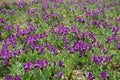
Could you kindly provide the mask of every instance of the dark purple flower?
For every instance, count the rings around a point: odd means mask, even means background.
[[[92,72],[89,72],[87,76],[87,77],[89,80],[93,80],[94,79],[93,74]]]
[[[5,10],[1,10],[2,14],[6,14],[8,12]],[[6,23],[5,22],[5,24],[6,24]]]
[[[96,25],[97,23],[96,19],[95,21],[94,19],[92,22],[92,25]]]
[[[95,43],[96,42],[96,38],[94,38],[96,37],[92,38],[92,43]]]
[[[63,65],[63,63],[60,59],[58,62],[58,66],[62,67]]]
[[[86,33],[84,32],[82,32],[82,40],[84,41],[86,37]]]
[[[120,50],[120,44],[119,42],[116,46],[116,49]]]
[[[54,76],[56,78],[62,78],[62,71],[58,71]]]
[[[53,53],[53,54],[57,55],[59,51],[55,48],[52,49]]]
[[[88,32],[88,35],[90,38],[94,38],[94,34],[92,32]]]
[[[6,80],[14,80],[12,76],[7,76],[3,79]]]
[[[4,19],[0,18],[0,23],[5,24],[6,24],[6,21]]]
[[[23,79],[18,76],[17,77],[16,75],[15,80],[21,80]]]
[[[107,72],[103,71],[99,73],[101,74],[99,75],[102,79],[106,79],[108,76]]]
[[[23,66],[25,70],[29,70],[33,69],[33,65],[31,61],[27,61],[29,62],[26,62]]]
[[[109,36],[108,38],[107,36],[106,43],[110,43],[111,42],[111,38]]]
[[[106,48],[103,48],[102,51],[105,55],[107,52],[108,52]]]
[[[27,53],[28,52],[27,48],[24,48],[22,49],[24,53]]]
[[[36,60],[35,65],[36,67],[43,68],[44,66],[43,62],[39,60]]]
[[[43,62],[44,66],[45,67],[49,65],[49,64],[48,60],[44,60]]]
[[[9,59],[5,59],[3,62],[3,66],[5,66],[5,67],[9,65]]]

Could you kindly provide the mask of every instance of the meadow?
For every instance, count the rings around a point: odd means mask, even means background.
[[[0,0],[0,80],[120,80],[120,0]]]

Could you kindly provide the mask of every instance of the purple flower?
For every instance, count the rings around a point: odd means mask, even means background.
[[[52,49],[53,53],[53,54],[57,55],[58,54],[58,50],[55,48]]]
[[[120,44],[119,42],[116,46],[116,49],[120,50]]]
[[[37,12],[37,9],[36,8],[32,10],[28,10],[27,12],[29,16],[31,14]]]
[[[54,27],[52,27],[51,26],[50,31],[52,34],[56,32],[55,31]]]
[[[25,48],[22,49],[24,53],[28,53],[28,50]]]
[[[92,32],[88,32],[88,35],[90,38],[94,38],[94,34]]]
[[[70,47],[72,48],[69,48],[69,53],[71,54],[75,52],[75,51],[74,47]]]
[[[111,59],[109,56],[106,56],[104,59],[105,62],[109,63]]]
[[[56,78],[62,78],[62,71],[58,71],[54,76]]]
[[[31,31],[36,31],[36,27],[32,24],[31,25],[30,23],[29,28]]]
[[[77,29],[76,30],[76,26],[72,26],[71,29],[72,32],[75,33]]]
[[[92,72],[89,72],[87,76],[87,77],[89,80],[93,80],[94,79],[93,74]]]
[[[4,29],[9,31],[13,29],[13,25],[7,25],[9,26],[5,26]]]
[[[92,43],[95,43],[96,42],[96,38],[94,38],[96,37],[92,38]]]
[[[78,40],[78,34],[74,34],[74,39]]]
[[[88,50],[91,50],[92,48],[92,44],[90,42],[88,45],[87,43]]]
[[[99,76],[103,79],[106,79],[108,76],[107,72],[102,71],[102,73],[101,71]]]
[[[6,24],[6,21],[4,19],[0,18],[0,23],[5,24]]]
[[[64,1],[62,0],[56,0],[60,3],[62,3]]]
[[[44,47],[48,47],[49,45],[46,41],[44,44]]]
[[[100,48],[100,44],[97,40],[96,45],[99,49]]]
[[[96,19],[95,21],[94,19],[92,22],[92,25],[96,25],[97,23]]]
[[[7,54],[4,54],[4,58],[7,59],[9,59],[13,57],[14,56],[12,52],[8,52]]]
[[[21,54],[20,50],[15,49],[14,51],[14,55],[20,55]]]
[[[105,55],[107,52],[108,52],[106,48],[103,48],[102,51]]]
[[[29,62],[26,62],[23,66],[25,70],[29,70],[33,69],[33,65],[31,61],[27,61]]]
[[[42,54],[44,53],[44,47],[43,49],[41,44],[39,44],[38,47],[39,52]]]
[[[69,44],[65,42],[64,43],[64,48],[67,49],[69,48]]]
[[[94,62],[98,64],[98,65],[102,65],[103,63],[103,57],[102,56],[94,55],[92,57],[92,62]]]
[[[108,38],[107,36],[106,43],[110,43],[111,42],[111,38],[109,36]]]
[[[30,42],[30,47],[32,50],[36,49],[36,46],[34,42]]]
[[[45,67],[49,65],[49,64],[48,60],[44,60],[43,62],[44,66]]]
[[[9,59],[5,59],[3,62],[3,66],[5,66],[5,67],[9,65]]]
[[[58,66],[62,67],[63,65],[63,63],[60,59],[58,62]]]
[[[82,32],[82,40],[84,41],[86,37],[86,33],[84,32]]]
[[[51,44],[48,46],[48,50],[51,51],[53,51],[51,50],[55,47]]]
[[[47,7],[48,6],[47,3],[43,3],[41,7],[42,10],[45,10]]]
[[[14,11],[12,10],[8,10],[8,14],[13,15],[14,15]]]
[[[12,76],[7,76],[3,79],[6,80],[14,80]]]
[[[23,79],[18,76],[17,77],[16,75],[15,80],[21,80]]]
[[[36,67],[43,68],[44,66],[43,62],[39,60],[36,60],[35,65]]]

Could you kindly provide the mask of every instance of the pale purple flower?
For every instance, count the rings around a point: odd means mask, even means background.
[[[103,48],[102,51],[105,55],[107,52],[108,52],[106,48]]]
[[[44,66],[43,62],[39,60],[36,60],[35,63],[35,67],[43,68]]]
[[[44,66],[45,67],[49,65],[49,64],[48,60],[44,60],[43,62]]]
[[[56,78],[62,78],[62,71],[58,71],[54,76]]]
[[[23,66],[25,70],[30,70],[34,68],[32,62],[31,61],[27,61]]]

